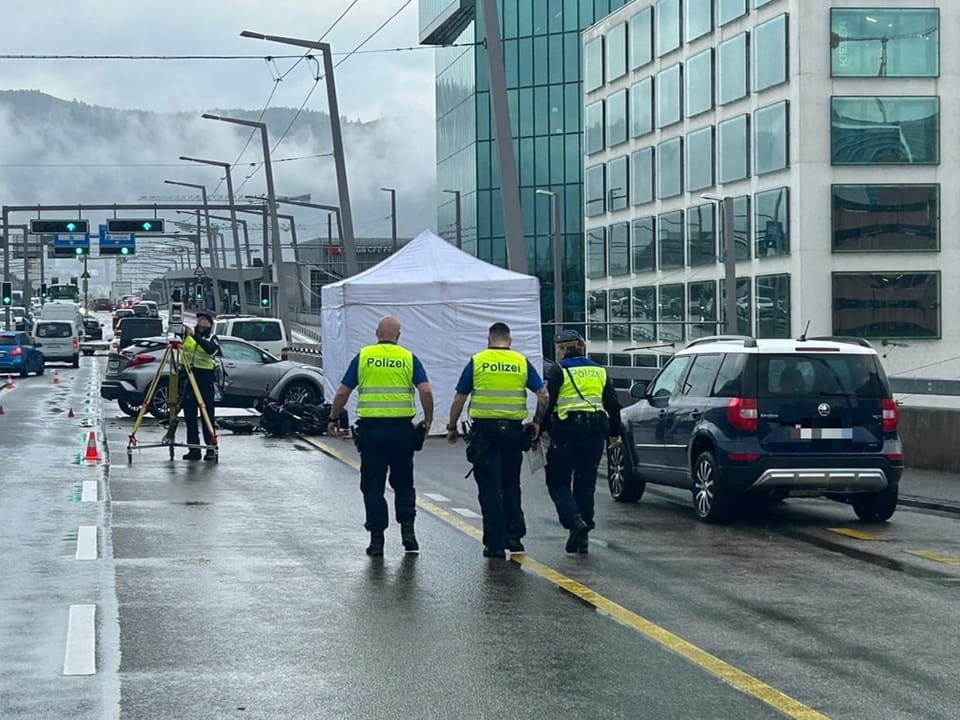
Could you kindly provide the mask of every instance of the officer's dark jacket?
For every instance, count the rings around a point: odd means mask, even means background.
[[[556,415],[555,411],[560,389],[566,374],[562,368],[587,365],[600,367],[597,363],[582,356],[574,356],[565,358],[553,367],[547,377],[546,383],[549,394],[549,401],[545,415],[547,428],[560,421]],[[622,427],[620,417],[621,406],[615,389],[609,376],[602,395],[603,408],[609,417],[609,436],[620,436]]]

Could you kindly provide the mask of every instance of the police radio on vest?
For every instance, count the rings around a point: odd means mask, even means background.
[[[519,364],[503,362],[496,362],[492,363],[488,362],[482,362],[480,367],[481,371],[496,372],[509,372],[518,373],[523,370]]]
[[[370,367],[370,366],[382,368],[388,367],[399,368],[403,368],[407,367],[406,363],[403,359],[379,358],[368,357],[366,361],[366,366]]]

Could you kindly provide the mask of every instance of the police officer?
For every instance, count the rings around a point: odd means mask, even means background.
[[[191,368],[210,422],[211,427],[215,427],[215,412],[214,405],[216,357],[221,354],[220,345],[212,330],[213,315],[204,309],[196,312],[197,321],[195,329],[184,324],[184,337],[181,355],[181,364]],[[178,384],[186,427],[187,445],[199,446],[198,416],[199,412],[199,404],[187,377],[182,372]],[[216,460],[216,450],[209,446],[215,445],[215,437],[205,423],[201,421],[204,444],[208,446],[203,459],[209,461]],[[194,461],[201,459],[200,448],[191,446],[182,459]]]
[[[469,411],[472,425],[468,459],[472,463],[482,513],[484,557],[505,559],[506,551],[523,552],[522,538],[526,531],[521,504],[520,474],[525,433],[530,440],[536,437],[547,405],[547,392],[541,377],[525,356],[511,349],[510,328],[498,321],[489,328],[487,349],[473,356],[462,371],[450,410],[447,439],[451,444],[457,441],[457,422],[468,396],[472,395]],[[533,422],[524,427],[523,420],[527,417],[526,390],[536,393],[538,403]]]
[[[605,451],[605,438],[609,436],[611,444],[620,442],[620,405],[616,392],[603,367],[585,357],[585,341],[575,330],[561,330],[555,339],[557,363],[548,374],[547,383],[550,401],[546,414],[550,443],[546,456],[546,481],[549,493],[556,507],[560,522],[569,532],[565,548],[567,553],[588,553],[588,532],[594,528],[594,498],[598,465]]]
[[[388,508],[384,496],[388,470],[390,484],[394,491],[396,520],[400,523],[402,545],[408,553],[420,551],[414,528],[416,501],[413,473],[413,457],[418,433],[429,429],[432,422],[434,407],[432,390],[422,364],[412,352],[398,345],[401,324],[395,317],[385,316],[380,320],[376,330],[377,344],[364,347],[351,361],[332,402],[328,432],[331,436],[341,436],[338,419],[353,389],[358,387],[357,424],[357,444],[361,459],[361,484],[366,516],[365,526],[371,537],[366,553],[371,556],[382,556],[384,551],[384,533],[389,521]],[[414,386],[419,394],[425,418],[416,429],[411,422],[415,414]]]

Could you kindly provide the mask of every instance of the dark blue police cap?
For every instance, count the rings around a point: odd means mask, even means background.
[[[565,343],[570,342],[583,341],[583,337],[576,330],[568,329],[564,329],[558,333],[555,339],[555,343]]]

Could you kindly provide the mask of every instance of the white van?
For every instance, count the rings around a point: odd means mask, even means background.
[[[45,365],[54,362],[68,362],[75,368],[79,368],[80,346],[80,337],[78,327],[72,322],[68,320],[47,320],[41,319],[34,324],[33,333],[37,346],[41,351],[44,357]]]
[[[42,306],[39,320],[58,320],[71,322],[76,326],[78,335],[82,334],[84,325],[80,307],[77,303],[67,302],[49,301]]]
[[[287,359],[290,342],[289,335],[282,321],[276,318],[268,318],[255,316],[235,315],[219,315],[216,320],[213,331],[217,335],[239,337],[281,359]]]

